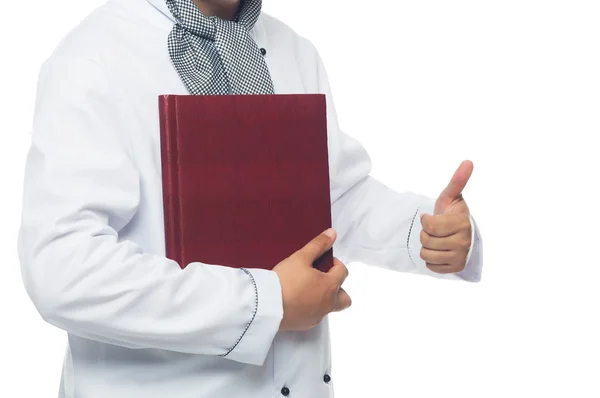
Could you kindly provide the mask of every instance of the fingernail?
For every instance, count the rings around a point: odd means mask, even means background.
[[[333,239],[335,236],[335,230],[332,228],[330,228],[325,231],[324,232],[325,235]]]

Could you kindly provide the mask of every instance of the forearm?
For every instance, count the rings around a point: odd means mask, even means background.
[[[271,271],[257,270],[245,271],[226,267],[193,263],[183,270],[174,262],[157,255],[143,253],[137,245],[129,241],[117,242],[117,237],[107,228],[96,230],[95,237],[85,233],[86,220],[80,220],[77,231],[62,235],[58,231],[35,239],[30,227],[25,226],[20,236],[19,250],[26,290],[43,318],[48,322],[74,335],[107,343],[133,348],[153,348],[197,354],[224,356],[238,361],[257,364],[262,363],[282,318],[281,292],[277,275]]]
[[[415,233],[414,229],[418,228],[419,221],[417,217],[419,208],[428,203],[429,198],[413,193],[399,193],[392,190],[371,176],[367,176],[349,190],[333,204],[332,209],[334,227],[338,230],[339,237],[334,250],[348,262],[359,262],[404,272],[416,272],[415,257],[419,257],[420,245],[414,239]]]

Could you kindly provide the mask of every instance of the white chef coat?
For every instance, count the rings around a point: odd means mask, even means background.
[[[27,157],[19,253],[25,287],[40,314],[48,322],[68,332],[68,344],[59,396],[66,398],[193,398],[275,397],[280,396],[320,398],[334,396],[328,321],[307,332],[277,332],[282,316],[281,287],[276,273],[252,268],[250,276],[239,269],[192,262],[185,270],[165,257],[157,96],[164,94],[188,94],[172,65],[167,49],[167,37],[174,22],[163,0],[112,0],[94,12],[72,31],[44,64],[40,73],[31,148]],[[251,33],[258,46],[266,49],[266,59],[277,93],[323,93],[327,94],[330,172],[333,225],[339,234],[333,253],[346,263],[356,261],[400,271],[420,273],[442,278],[480,281],[482,260],[481,241],[475,224],[468,268],[460,274],[443,275],[430,272],[420,258],[420,213],[433,211],[434,200],[421,195],[395,192],[370,176],[371,161],[360,143],[339,130],[325,69],[313,45],[279,21],[263,13]]]

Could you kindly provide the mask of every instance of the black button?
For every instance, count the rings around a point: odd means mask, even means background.
[[[327,374],[325,374],[323,378],[323,379],[325,383],[329,383],[331,381],[331,377]]]
[[[264,48],[260,48],[260,51],[263,56],[267,55],[266,54],[266,49]]]
[[[283,387],[281,390],[281,394],[284,396],[288,396],[290,392],[290,391],[287,387]]]

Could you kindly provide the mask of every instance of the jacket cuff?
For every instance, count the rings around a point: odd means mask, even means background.
[[[420,205],[413,215],[412,223],[409,229],[407,240],[407,247],[410,258],[416,273],[425,274],[438,277],[438,275],[426,267],[426,262],[421,257],[421,251],[422,245],[420,239],[420,235],[422,230],[421,217],[424,214],[433,214],[435,201],[431,200],[427,200]]]
[[[412,224],[407,239],[408,253],[413,264],[415,273],[431,276],[439,279],[462,280],[472,282],[479,282],[481,278],[482,264],[482,258],[481,239],[477,225],[472,217],[470,218],[472,227],[472,241],[470,250],[467,259],[467,263],[464,270],[458,273],[442,274],[434,272],[426,267],[426,262],[420,258],[421,247],[420,236],[422,230],[422,226],[420,220],[422,214],[434,214],[435,200],[428,200],[421,204],[415,212]]]
[[[470,217],[472,234],[471,243],[471,247],[468,254],[465,269],[457,274],[463,280],[471,282],[479,282],[481,278],[483,263],[481,236],[477,225],[473,217]]]
[[[236,343],[224,357],[235,361],[262,366],[267,356],[273,341],[279,329],[283,314],[282,291],[278,275],[273,271],[258,269],[243,269],[248,275],[254,286],[254,292],[255,310],[245,329]]]

